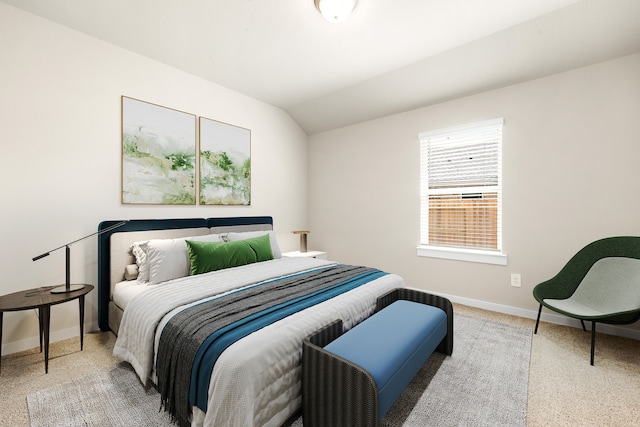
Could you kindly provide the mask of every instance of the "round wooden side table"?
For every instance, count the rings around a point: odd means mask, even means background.
[[[85,295],[94,289],[94,285],[84,284],[81,289],[73,291],[61,293],[51,293],[51,290],[59,286],[50,286],[31,289],[0,296],[0,345],[2,341],[3,313],[10,311],[18,311],[30,309],[38,309],[39,315],[39,327],[40,351],[42,352],[44,338],[45,368],[45,373],[48,373],[49,351],[50,323],[50,306],[78,299],[79,303],[80,339],[81,352],[83,348],[84,318],[84,309]],[[1,353],[0,355],[0,368],[1,366]]]

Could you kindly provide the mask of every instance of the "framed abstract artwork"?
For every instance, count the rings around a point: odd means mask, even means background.
[[[201,205],[251,205],[251,130],[202,117],[199,117],[200,131],[199,146],[200,156],[200,172],[199,199]]]
[[[122,96],[122,204],[133,204],[196,205],[196,144],[197,124],[195,115]]]

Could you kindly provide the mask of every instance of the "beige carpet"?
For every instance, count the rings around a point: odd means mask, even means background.
[[[589,366],[589,350],[590,334],[575,328],[542,323],[537,335],[533,335],[528,396],[527,426],[627,426],[640,425],[640,341],[599,334],[597,338],[595,367]],[[38,349],[9,355],[3,357],[0,378],[0,426],[29,426],[26,395],[99,370],[115,367],[119,361],[110,355],[115,339],[111,333],[92,333],[85,336],[84,352],[80,352],[78,339],[71,339],[51,344],[49,374],[45,375],[43,358]],[[515,325],[533,328],[535,321],[472,308],[455,304],[455,311]]]

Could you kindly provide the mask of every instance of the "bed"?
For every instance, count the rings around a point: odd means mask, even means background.
[[[131,220],[112,229],[122,221],[105,221],[99,224],[98,305],[99,325],[102,330],[111,330],[118,336],[113,353],[132,365],[144,385],[151,381],[161,392],[163,405],[181,425],[207,426],[280,426],[297,413],[301,406],[301,367],[302,341],[307,336],[337,319],[342,319],[346,330],[372,315],[378,297],[405,284],[400,277],[367,267],[344,265],[321,259],[282,257],[270,216],[253,217]],[[254,260],[237,262],[237,253],[256,255]],[[221,250],[234,252],[229,258]]]

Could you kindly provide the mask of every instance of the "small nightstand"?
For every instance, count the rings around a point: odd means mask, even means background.
[[[3,316],[4,312],[25,310],[30,309],[38,309],[39,325],[40,350],[42,353],[43,347],[43,337],[44,339],[45,373],[48,373],[49,357],[50,325],[50,312],[51,306],[78,299],[79,305],[80,345],[82,352],[83,348],[84,322],[84,313],[85,295],[95,288],[91,285],[83,284],[79,290],[61,293],[52,293],[51,290],[57,286],[43,287],[21,291],[6,295],[0,296],[0,346],[2,339]]]
[[[297,251],[293,251],[291,252],[282,253],[283,258],[284,257],[305,257],[321,259],[327,260],[327,254],[326,252],[318,251],[311,251],[303,252]]]

